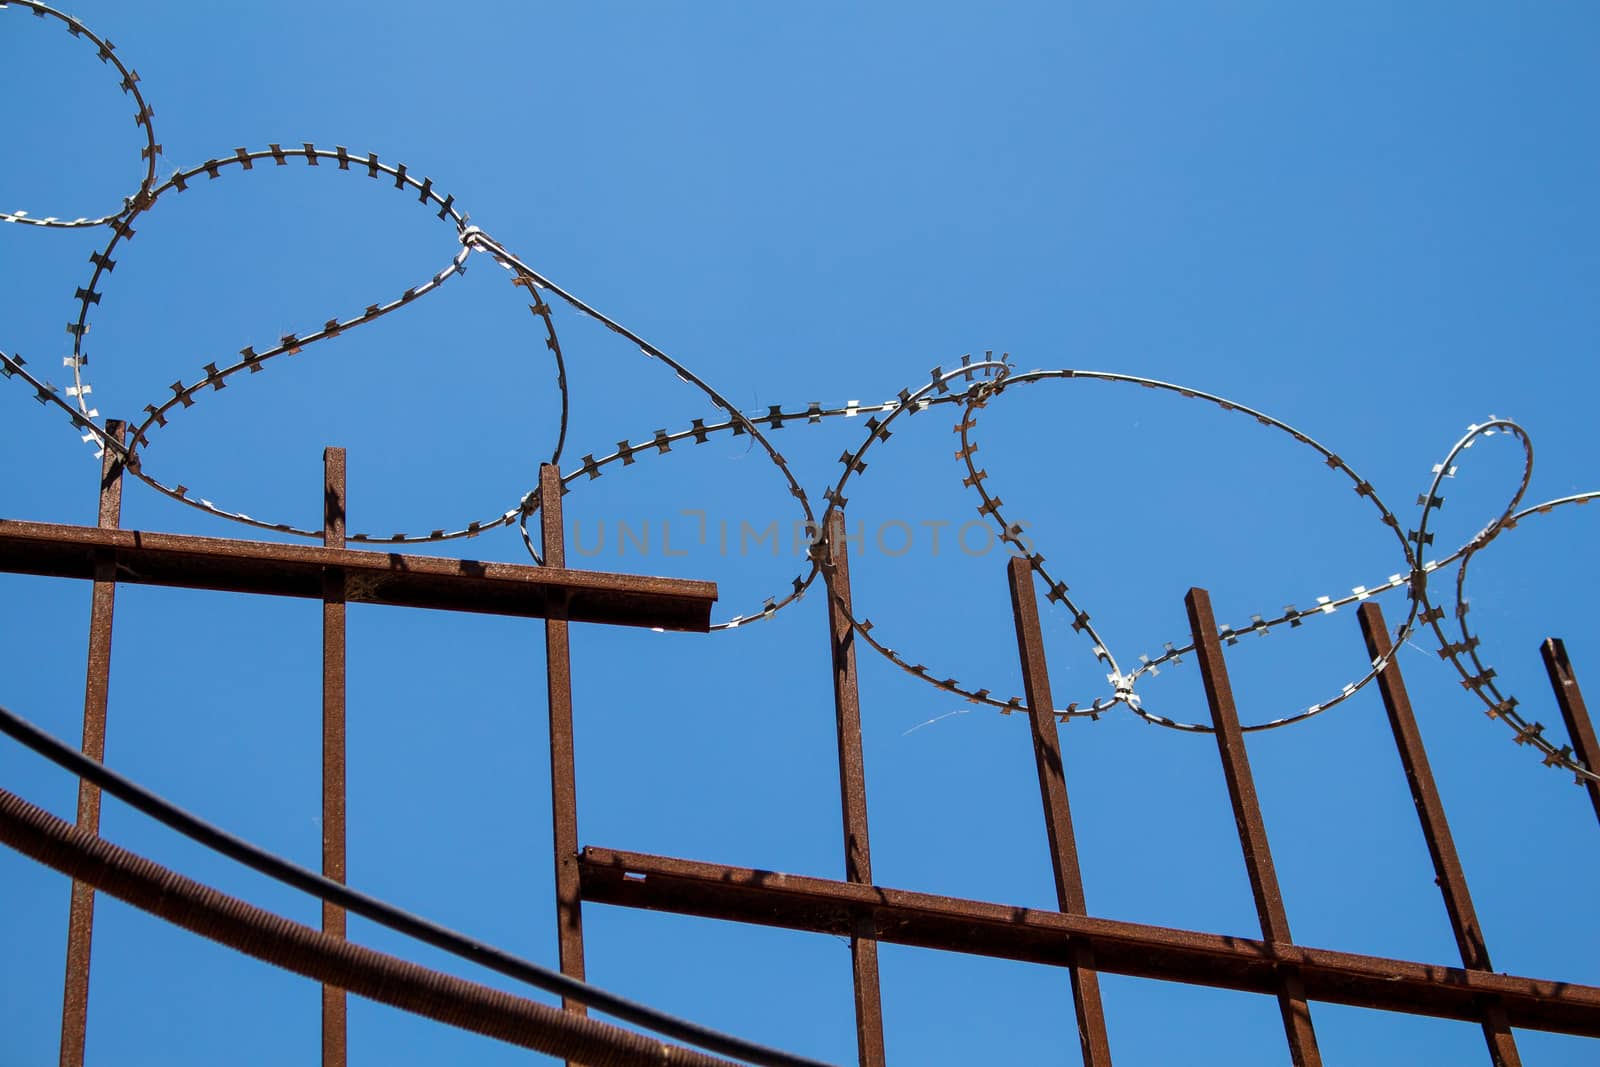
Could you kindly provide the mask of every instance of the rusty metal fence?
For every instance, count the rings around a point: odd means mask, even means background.
[[[322,1064],[346,1063],[348,992],[584,1064],[813,1063],[625,1001],[585,982],[584,906],[607,904],[840,936],[849,940],[859,1063],[887,1062],[877,945],[884,942],[1042,964],[1067,970],[1084,1064],[1109,1065],[1118,1038],[1108,1030],[1098,979],[1100,972],[1264,994],[1277,1000],[1292,1063],[1321,1063],[1311,1003],[1318,1001],[1471,1022],[1482,1027],[1489,1063],[1518,1065],[1517,1028],[1600,1037],[1600,987],[1495,973],[1393,649],[1400,639],[1427,625],[1466,689],[1548,766],[1575,774],[1600,816],[1600,749],[1565,648],[1552,638],[1541,649],[1569,741],[1558,746],[1499,689],[1465,622],[1464,575],[1476,552],[1532,515],[1600,498],[1590,491],[1523,507],[1533,464],[1527,431],[1505,418],[1472,426],[1436,467],[1410,529],[1343,458],[1288,423],[1219,395],[1127,373],[1065,368],[1017,372],[1004,353],[939,369],[882,404],[777,406],[749,416],[689,367],[569,292],[475,225],[429,178],[342,146],[235,148],[158,180],[154,109],[111,42],[39,0],[0,1],[87,44],[135,109],[141,179],[117,212],[74,218],[0,211],[0,222],[47,229],[109,229],[67,325],[71,384],[60,389],[19,355],[0,351],[0,374],[61,415],[102,459],[96,527],[0,520],[0,570],[93,582],[81,746],[75,751],[0,708],[0,730],[79,775],[76,821],[67,823],[0,788],[0,841],[72,877],[59,1060],[63,1067],[82,1067],[88,1026],[96,893],[105,891],[183,927],[320,983]],[[1187,595],[1190,643],[1119,666],[1081,607],[1029,546],[975,459],[980,411],[1031,386],[1068,380],[1158,391],[1251,420],[1299,447],[1356,494],[1392,535],[1405,566],[1382,582],[1252,617],[1246,627],[1219,626],[1204,589]],[[347,530],[344,452],[326,450],[321,531],[233,512],[143,467],[148,441],[199,400],[253,379],[267,364],[390,315],[464,272],[474,251],[509,271],[553,365],[561,413],[537,489],[480,519],[386,536]],[[544,620],[558,974],[399,911],[346,886],[346,606],[356,602]],[[832,880],[591,846],[580,835],[568,626],[585,623],[707,633],[774,616],[819,580],[827,591],[828,651],[836,720],[844,878]],[[453,231],[449,262],[396,297],[239,350],[239,358],[175,381],[131,424],[103,418],[92,404],[84,337],[137,218],[195,184],[292,165],[360,176],[411,198]],[[321,873],[295,867],[196,819],[115,774],[104,764],[117,586],[133,583],[317,600],[322,605]],[[1342,702],[1376,679],[1460,957],[1459,966],[1372,957],[1294,943],[1244,742],[1247,733],[1308,719]],[[1055,912],[878,886],[873,876],[856,657],[859,643],[945,695],[1028,718],[1058,907]],[[936,406],[956,413],[964,485],[1010,551],[1007,575],[1025,694],[1008,700],[932,672],[885,645],[853,608],[845,526],[846,491],[899,422]],[[1085,897],[1057,723],[1117,707],[1157,725],[1214,736],[1261,933],[1250,938],[1095,918]],[[797,504],[801,524],[819,534],[800,574],[759,606],[714,623],[715,584],[567,568],[561,502],[568,487],[714,436],[749,437]],[[559,467],[567,439],[567,371],[552,316],[555,303],[613,333],[700,394],[715,413]],[[1271,722],[1240,724],[1223,651],[1243,632],[1265,633],[1356,604],[1369,658],[1337,694]],[[116,846],[99,835],[102,791],[320,900],[320,930],[269,914]],[[1463,451],[1494,434],[1510,435],[1526,456],[1512,501],[1490,525],[1453,552],[1433,551],[1430,524]],[[374,952],[346,940],[350,911],[562,997],[559,1009]],[[124,475],[200,512],[307,540],[305,546],[121,530]],[[762,431],[861,417],[865,431],[815,510],[790,463]],[[1107,673],[1111,691],[1056,705],[1041,637],[1036,586],[1065,611]],[[1199,665],[1210,721],[1179,723],[1141,704],[1135,683],[1192,650]],[[516,525],[536,566],[422,556],[418,547]],[[1457,633],[1447,633],[1427,578],[1455,563]],[[1371,596],[1392,589],[1410,593],[1407,619],[1391,630]],[[586,1016],[590,1008],[658,1033],[682,1046]]]
[[[1009,559],[1007,574],[1058,909],[1053,912],[882,887],[873,882],[844,516],[832,511],[821,541],[828,605],[828,650],[836,714],[844,879],[836,881],[585,845],[579,832],[568,626],[591,623],[705,632],[717,587],[707,583],[565,569],[559,470],[541,468],[543,567],[487,563],[345,548],[344,452],[326,450],[323,545],[299,546],[120,530],[122,463],[114,450],[105,451],[96,528],[0,520],[0,570],[93,582],[80,770],[97,778],[104,755],[116,586],[135,582],[322,601],[322,876],[336,884],[345,878],[345,605],[372,603],[543,619],[546,639],[555,906],[560,972],[573,982],[560,1010],[400,961],[345,942],[345,907],[324,893],[321,931],[313,931],[225,896],[112,845],[98,836],[101,790],[94,780],[81,780],[75,826],[0,791],[0,839],[72,877],[59,1062],[74,1067],[84,1063],[95,894],[106,891],[186,928],[322,982],[322,1064],[346,1063],[346,991],[585,1064],[727,1062],[585,1017],[583,906],[605,904],[837,935],[850,939],[858,1058],[863,1067],[887,1063],[876,945],[887,942],[1061,967],[1070,980],[1084,1064],[1109,1065],[1116,1036],[1108,1031],[1097,978],[1101,972],[1257,993],[1277,999],[1290,1061],[1301,1066],[1321,1063],[1311,1003],[1319,1001],[1478,1023],[1491,1065],[1518,1065],[1517,1027],[1600,1038],[1600,987],[1495,973],[1381,611],[1369,600],[1358,614],[1398,753],[1460,955],[1459,967],[1298,946],[1291,937],[1209,596],[1192,588],[1185,602],[1221,765],[1260,926],[1257,939],[1094,918],[1085,899],[1035,594],[1034,571],[1026,558]],[[1600,766],[1600,749],[1566,649],[1552,638],[1540,650],[1576,756],[1586,767]],[[685,1026],[675,1036],[751,1062],[809,1062]],[[1600,817],[1600,785],[1584,783]]]

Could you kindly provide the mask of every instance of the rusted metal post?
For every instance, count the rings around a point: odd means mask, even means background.
[[[1543,642],[1541,653],[1575,753],[1580,761],[1592,772],[1600,773],[1600,747],[1580,689],[1563,642],[1555,637]],[[1598,818],[1600,818],[1600,783],[1588,778],[1584,783]]]
[[[836,509],[828,519],[822,547],[827,554],[824,578],[829,601],[828,615],[837,733],[846,876],[848,883],[872,884],[865,779],[853,628],[848,620],[852,602],[844,515]],[[883,1067],[885,1060],[876,932],[870,916],[860,916],[852,929],[851,940],[855,1013],[859,1060],[862,1067]]]
[[[1263,822],[1208,593],[1193,587],[1186,596],[1187,612],[1226,781],[1264,940],[1270,945],[1293,944]],[[1278,968],[1283,981],[1278,1000],[1293,1062],[1297,1067],[1319,1067],[1321,1060],[1300,974],[1294,967],[1285,965]]]
[[[1392,731],[1463,965],[1472,970],[1489,971],[1493,969],[1461,864],[1397,661],[1390,657],[1377,680]],[[1502,1006],[1487,1001],[1482,1026],[1492,1063],[1499,1067],[1520,1067],[1520,1058]],[[1378,605],[1368,600],[1357,612],[1369,657],[1374,661],[1392,656],[1393,646]]]
[[[104,759],[115,588],[115,560],[109,553],[96,554],[89,633],[84,704],[82,751],[97,762]],[[95,892],[88,884],[74,880],[71,892],[59,1061],[62,1067],[80,1067],[84,1061]],[[98,527],[116,530],[120,522],[123,466],[117,453],[108,448],[103,454],[98,503]],[[92,833],[99,833],[101,791],[96,785],[79,780],[77,826]],[[126,427],[120,420],[107,420],[106,430],[119,444],[124,440]]]
[[[1013,557],[1008,564],[1008,576],[1021,666],[1059,910],[1065,914],[1087,915],[1086,903],[1064,777],[1064,771],[1030,564],[1026,558]],[[1069,970],[1084,1067],[1108,1067],[1112,1064],[1102,1002],[1092,950],[1082,944],[1074,947],[1074,961]]]
[[[554,864],[558,934],[558,955],[561,972],[573,978],[585,978],[579,874],[574,741],[566,594],[553,591],[545,624],[547,665]],[[564,491],[558,466],[544,463],[540,469],[540,508],[543,557],[546,567],[565,567],[562,496]],[[563,998],[564,1009],[577,1014],[588,1014],[583,1004]]]
[[[324,570],[322,621],[323,659],[322,762],[322,864],[324,877],[340,882],[346,881],[346,624],[345,577],[342,568],[331,567]],[[345,449],[328,447],[324,452],[324,548],[345,549],[347,506]],[[345,990],[325,984],[322,988],[322,1067],[345,1067],[347,1059],[347,1006]],[[343,909],[324,901],[322,905],[322,930],[342,940],[346,935],[346,915]]]

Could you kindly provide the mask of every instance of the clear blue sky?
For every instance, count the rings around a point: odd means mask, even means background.
[[[1522,421],[1538,451],[1530,502],[1593,488],[1600,268],[1599,18],[1589,4],[1107,5],[705,5],[119,4],[85,0],[72,11],[117,45],[155,110],[163,174],[244,148],[311,143],[407,163],[524,260],[690,365],[744,408],[884,400],[966,353],[1009,352],[1017,368],[1089,367],[1181,382],[1265,410],[1331,446],[1406,519],[1451,442],[1492,413]],[[1125,385],[1039,384],[993,403],[977,430],[993,485],[1126,663],[1184,637],[1183,590],[1206,585],[1224,622],[1373,584],[1404,568],[1391,535],[1318,457],[1245,419]],[[230,508],[308,526],[319,522],[321,447],[349,449],[352,530],[455,527],[514,506],[554,441],[553,369],[521,292],[480,252],[465,276],[400,312],[207,396],[150,444],[146,467]],[[541,631],[537,623],[358,607],[350,609],[350,882],[541,961],[554,962]],[[707,637],[584,629],[572,635],[583,843],[842,877],[823,601],[813,595],[768,623]],[[211,362],[389,299],[443,267],[459,248],[452,229],[389,187],[333,168],[256,166],[158,203],[118,255],[88,342],[99,411],[130,417]],[[184,805],[304,864],[318,862],[319,612],[315,604],[127,587],[119,591],[108,762]],[[1375,691],[1317,719],[1249,742],[1294,935],[1306,944],[1446,963],[1457,957]],[[1401,657],[1497,969],[1600,985],[1596,826],[1583,791],[1512,744],[1420,637]],[[1055,902],[1023,719],[964,706],[863,654],[862,701],[875,876],[886,885],[1047,908]],[[1110,917],[1253,936],[1258,932],[1213,743],[1114,714],[1062,730],[1091,912]],[[946,410],[905,424],[851,491],[857,604],[883,638],[932,670],[1008,695],[1020,689],[1001,553],[962,554],[947,537],[975,515]],[[318,1041],[314,987],[102,899],[97,915],[89,1048],[94,1064],[312,1063]],[[841,1063],[854,1057],[847,946],[839,939],[597,907],[586,909],[590,977],[599,984],[741,1034]],[[725,615],[756,610],[797,571],[789,543],[740,551],[736,530],[799,516],[772,468],[741,438],[650,457],[567,497],[586,546],[604,522],[612,537],[585,566],[716,579]],[[88,47],[14,6],[0,12],[0,83],[10,104],[0,208],[71,217],[112,211],[140,175],[132,105]],[[896,1063],[1076,1062],[1067,976],[1047,969],[885,946],[881,959],[889,1057]],[[1600,692],[1592,510],[1567,509],[1511,532],[1476,562],[1468,592],[1486,656],[1532,716],[1560,731],[1536,644],[1563,635],[1591,692]],[[1287,1059],[1269,998],[1105,977],[1112,1050],[1121,1064],[1279,1064]],[[716,414],[700,396],[608,333],[557,308],[574,400],[566,463]],[[68,883],[0,852],[0,1063],[54,1061]],[[4,702],[66,738],[78,737],[89,591],[83,583],[3,576]],[[101,234],[0,226],[0,345],[60,380],[68,320]],[[0,382],[4,516],[92,524],[96,465],[57,413]],[[1328,696],[1365,668],[1353,612],[1231,650],[1242,716],[1267,720]],[[1479,1062],[1476,1027],[1313,1005],[1327,1063]],[[351,1063],[526,1062],[525,1054],[358,1001],[351,1008]],[[314,923],[316,905],[200,852],[112,802],[102,825],[112,839],[283,913]],[[1470,452],[1435,528],[1446,551],[1484,526],[1514,486],[1521,456],[1500,437]],[[818,503],[860,421],[774,433]],[[1061,614],[1045,624],[1058,702],[1101,696],[1104,674]],[[0,746],[0,782],[70,817],[76,784],[10,744]],[[257,537],[132,485],[123,518],[131,528]],[[1206,717],[1191,663],[1140,689],[1153,710]],[[1593,1042],[1518,1032],[1527,1064],[1592,1063]],[[429,550],[525,561],[513,531]],[[430,963],[439,958],[356,921],[352,936]],[[650,555],[617,548],[616,523],[652,524]],[[684,508],[735,531],[724,551]],[[935,557],[927,523],[952,522]]]

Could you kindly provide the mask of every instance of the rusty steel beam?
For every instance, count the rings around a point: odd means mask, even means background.
[[[1087,909],[1066,787],[1059,738],[1042,639],[1030,560],[1013,556],[1008,565],[1008,578],[1026,699],[1028,705],[1033,746],[1059,908],[1064,914],[1087,915]],[[1076,944],[1073,961],[1068,967],[1084,1067],[1110,1067],[1111,1059],[1105,1018],[1092,948]]]
[[[1600,773],[1600,747],[1571,663],[1562,640],[1552,638],[1545,641],[1541,647],[1542,656],[1575,753],[1589,771]],[[1587,778],[1584,782],[1598,819],[1600,819],[1600,783]]]
[[[115,592],[114,562],[103,554],[94,560],[81,751],[98,762],[104,759]],[[94,888],[87,883],[74,880],[71,888],[59,1059],[60,1067],[82,1067],[85,1052],[94,909]],[[123,466],[117,453],[107,447],[103,453],[98,502],[98,523],[100,529],[115,530],[120,525]],[[101,791],[95,784],[79,780],[76,826],[91,834],[99,834]],[[125,439],[126,426],[119,420],[108,420],[106,430],[119,444]]]
[[[1275,871],[1208,593],[1201,588],[1191,588],[1185,599],[1197,659],[1212,717],[1216,740],[1263,937],[1275,947],[1293,942]],[[1319,1067],[1321,1061],[1303,982],[1292,966],[1282,968],[1278,1002],[1293,1063],[1298,1067]]]
[[[1388,660],[1377,681],[1409,787],[1463,965],[1471,970],[1492,971],[1492,965],[1466,880],[1397,661],[1392,657],[1393,646],[1378,605],[1370,600],[1359,609],[1358,616],[1367,651],[1373,661]],[[1487,1001],[1481,1022],[1490,1058],[1495,1067],[1520,1067],[1520,1056],[1501,1007]]]
[[[118,582],[322,599],[324,569],[337,566],[346,574],[346,601],[541,618],[555,593],[567,595],[566,616],[569,621],[707,632],[716,583],[432,557],[376,551],[342,549],[0,520],[0,571],[93,580],[108,561]]]
[[[346,879],[346,617],[344,572],[337,567],[324,569],[322,624],[323,671],[322,706],[322,872],[325,877],[343,883]],[[324,449],[324,548],[344,549],[347,516],[346,455],[343,448]],[[325,983],[322,987],[321,1058],[323,1067],[345,1067],[347,1060],[347,1006],[345,990]],[[322,902],[322,931],[343,941],[347,931],[345,910],[326,901]]]
[[[1058,966],[1074,963],[1076,942],[1091,948],[1100,972],[1275,995],[1282,992],[1282,968],[1295,967],[1310,1000],[1478,1023],[1484,998],[1498,998],[1512,1026],[1600,1038],[1600,987],[1354,954],[1220,934],[1196,932],[758,870],[589,847],[579,860],[585,901],[845,936],[867,919],[878,941]]]
[[[845,521],[842,511],[835,510],[828,519],[823,546],[828,555],[823,574],[829,600],[828,621],[837,735],[846,880],[852,883],[870,885],[872,881],[863,748],[860,729],[860,715],[849,568]],[[884,1067],[885,1059],[877,945],[869,925],[864,924],[850,935],[858,1056],[861,1067]]]
[[[582,900],[579,884],[577,807],[569,639],[562,594],[552,596],[545,622],[552,812],[552,834],[559,966],[563,974],[581,981],[585,976],[582,924]],[[565,491],[556,464],[541,464],[540,472],[542,554],[546,567],[565,567],[562,496]],[[563,997],[564,1010],[579,1015],[587,1015],[587,1008],[579,1001]]]

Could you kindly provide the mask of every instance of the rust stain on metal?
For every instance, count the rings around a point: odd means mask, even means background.
[[[1214,726],[1214,731],[1263,937],[1274,947],[1293,943],[1269,846],[1208,593],[1201,588],[1191,588],[1185,601],[1199,667]],[[1280,970],[1282,981],[1278,1001],[1291,1056],[1296,1067],[1319,1067],[1321,1060],[1301,977],[1291,965]]]
[[[1358,617],[1369,656],[1376,662],[1381,658],[1387,661],[1377,679],[1379,688],[1463,965],[1483,972],[1493,969],[1465,876],[1397,661],[1392,657],[1393,647],[1378,604],[1368,601],[1358,610]],[[1486,1004],[1483,1028],[1491,1060],[1495,1067],[1520,1067],[1521,1060],[1512,1035],[1498,1004]]]
[[[323,575],[322,640],[323,647],[322,734],[322,874],[330,880],[346,881],[346,616],[344,574],[339,567],[327,567]],[[345,449],[331,447],[324,450],[324,548],[344,549],[347,508]],[[347,1003],[345,990],[328,984],[322,985],[321,1054],[323,1067],[345,1067],[347,1059]],[[341,940],[346,937],[346,914],[343,909],[324,901],[322,905],[322,931]]]
[[[1600,987],[1487,972],[1246,938],[1083,916],[689,860],[589,847],[580,858],[586,901],[845,936],[867,915],[880,941],[1055,966],[1070,966],[1077,942],[1093,949],[1098,971],[1272,995],[1281,994],[1283,969],[1296,968],[1307,998],[1365,1008],[1479,1022],[1485,997],[1501,1001],[1512,1026],[1600,1038]]]
[[[828,556],[823,575],[829,599],[828,617],[832,679],[835,706],[846,877],[851,883],[870,884],[872,880],[864,760],[861,733],[854,632],[849,620],[853,611],[845,521],[842,511],[835,511],[828,519],[823,547]],[[858,1056],[861,1067],[884,1067],[885,1056],[877,945],[870,923],[858,923],[850,935]]]
[[[1040,628],[1032,571],[1026,558],[1012,557],[1007,570],[1015,626],[1048,841],[1059,906],[1064,914],[1087,915],[1087,907],[1066,788],[1058,732]],[[1112,1062],[1106,1025],[1092,948],[1078,944],[1069,970],[1084,1067],[1106,1067]]]
[[[1578,757],[1590,771],[1600,770],[1600,746],[1563,641],[1552,637],[1541,645],[1541,654],[1574,749]],[[1584,782],[1598,819],[1600,819],[1600,784],[1590,778]]]
[[[559,964],[563,974],[582,980],[585,976],[582,925],[582,898],[579,884],[577,806],[568,624],[559,594],[552,598],[545,620],[549,722],[554,870]],[[564,491],[557,465],[543,464],[540,473],[542,553],[547,567],[562,568],[565,564],[562,497]],[[571,1013],[586,1015],[585,1005],[564,997],[562,1006]]]
[[[322,599],[324,569],[335,566],[345,571],[347,603],[364,603],[541,618],[555,593],[566,595],[566,620],[706,633],[717,594],[716,583],[421,556],[398,553],[294,545],[0,520],[0,571],[90,579],[109,557],[118,582]]]
[[[93,559],[93,583],[89,631],[81,750],[92,759],[103,762],[105,750],[111,650],[115,599],[115,562],[103,553]],[[86,1046],[89,986],[94,910],[94,888],[76,879],[71,888],[59,1058],[60,1067],[82,1067]],[[123,465],[113,449],[106,449],[102,458],[97,519],[100,529],[115,530],[120,525]],[[97,785],[79,780],[76,825],[91,834],[99,833],[101,793]],[[126,425],[117,420],[107,420],[107,433],[120,444],[126,435]]]

